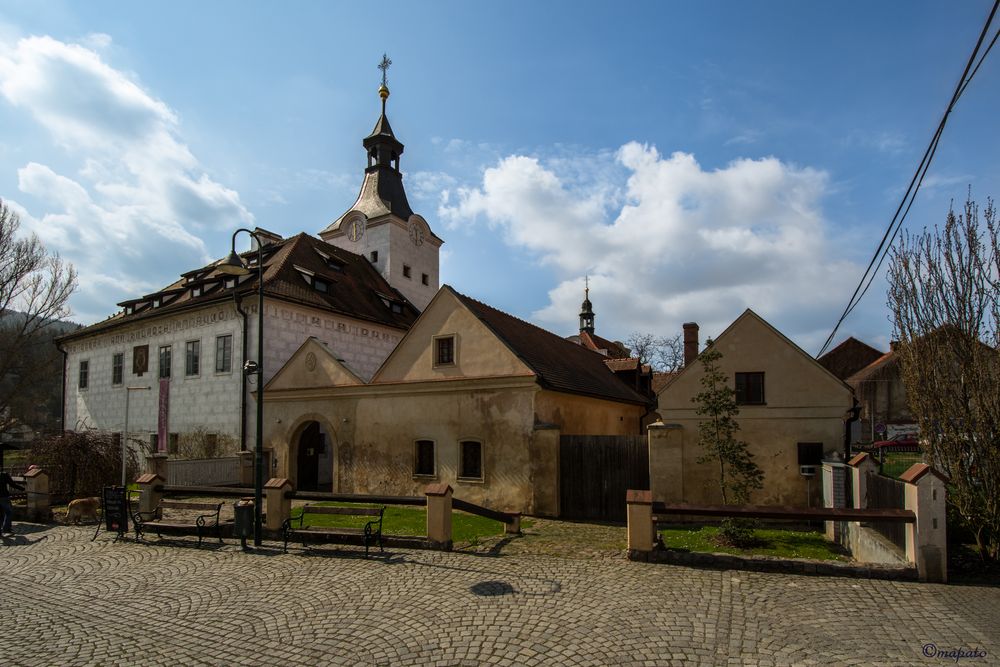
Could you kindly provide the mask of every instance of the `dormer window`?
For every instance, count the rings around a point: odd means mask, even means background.
[[[130,305],[125,307],[125,315],[129,315],[133,314],[134,310],[134,307]]]
[[[317,291],[325,293],[329,292],[329,283],[325,280],[318,277],[313,277],[313,286]]]
[[[232,289],[236,287],[237,282],[237,278],[227,278],[224,283],[225,289]]]
[[[152,308],[156,308],[160,307],[161,303],[161,299],[159,298],[154,298],[152,301]]]
[[[193,298],[194,297],[198,297],[202,295],[202,287],[198,286],[200,287],[194,287],[191,293]]]

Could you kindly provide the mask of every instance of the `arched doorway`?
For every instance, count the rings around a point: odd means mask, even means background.
[[[328,437],[322,425],[316,421],[310,421],[304,426],[299,437],[297,446],[296,485],[298,489],[305,491],[329,491],[331,487],[332,453]]]

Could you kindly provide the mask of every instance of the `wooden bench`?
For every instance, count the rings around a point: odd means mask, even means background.
[[[198,546],[201,546],[204,535],[214,530],[220,542],[222,541],[220,514],[223,502],[193,502],[162,499],[154,512],[136,512],[133,517],[137,540],[141,540],[144,531],[154,531],[160,538],[162,532],[188,534],[194,529],[198,537]],[[171,510],[171,515],[165,518],[162,510]],[[195,511],[202,514],[194,515]]]
[[[283,524],[284,540],[284,550],[286,554],[288,541],[300,541],[304,548],[307,541],[353,543],[359,541],[365,546],[365,557],[368,557],[370,545],[377,543],[382,552],[382,519],[385,508],[339,507],[307,504],[302,507],[300,516],[286,519]],[[312,526],[307,525],[307,515],[329,515],[374,517],[365,523],[364,528]]]

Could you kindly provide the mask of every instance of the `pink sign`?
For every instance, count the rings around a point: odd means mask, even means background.
[[[161,378],[159,382],[158,423],[157,451],[160,453],[167,451],[167,447],[169,427],[169,390],[170,382],[169,378]]]

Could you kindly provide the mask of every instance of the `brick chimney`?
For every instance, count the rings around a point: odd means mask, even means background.
[[[685,366],[689,365],[695,361],[699,352],[699,325],[692,323],[683,323],[684,355],[684,362]]]

